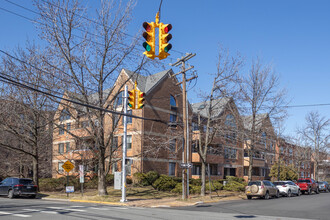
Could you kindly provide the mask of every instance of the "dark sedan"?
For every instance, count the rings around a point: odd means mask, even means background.
[[[4,179],[0,184],[0,195],[4,195],[9,197],[7,198],[13,198],[17,196],[27,196],[31,198],[35,198],[37,194],[37,187],[33,182],[31,179],[25,178],[20,178],[11,177]]]

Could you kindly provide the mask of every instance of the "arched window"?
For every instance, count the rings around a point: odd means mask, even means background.
[[[237,127],[235,118],[232,114],[228,114],[226,117],[225,122],[226,127],[227,125],[226,140],[228,142],[230,142],[235,140],[236,138],[236,129]]]
[[[226,116],[225,125],[233,128],[236,128],[236,121],[233,115],[230,114]]]
[[[61,112],[60,117],[60,121],[62,121],[69,120],[71,116],[70,117],[70,113],[67,109],[63,109]]]
[[[175,98],[171,95],[170,96],[170,106],[173,107],[177,107]]]
[[[118,93],[116,99],[115,97],[114,106],[115,108],[122,105],[123,103],[123,99],[124,91],[122,91]]]

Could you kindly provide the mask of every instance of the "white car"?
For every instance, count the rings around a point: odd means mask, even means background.
[[[291,181],[275,181],[274,184],[278,189],[281,195],[286,195],[284,196],[291,197],[293,193],[294,194],[298,196],[302,195],[301,194],[299,186],[298,186],[294,183]]]

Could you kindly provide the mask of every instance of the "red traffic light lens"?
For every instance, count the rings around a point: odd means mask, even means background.
[[[147,32],[150,32],[151,31],[151,27],[146,21],[145,23],[144,21],[143,26]]]
[[[140,93],[139,96],[141,98],[145,97],[145,93]]]
[[[167,33],[172,29],[172,25],[170,24],[169,24],[164,28],[164,32]]]

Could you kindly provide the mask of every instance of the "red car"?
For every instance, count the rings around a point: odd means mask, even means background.
[[[300,191],[304,194],[306,193],[310,195],[313,191],[317,194],[319,194],[318,184],[316,183],[314,179],[310,178],[301,178],[299,179],[298,179],[296,184],[300,187]]]

